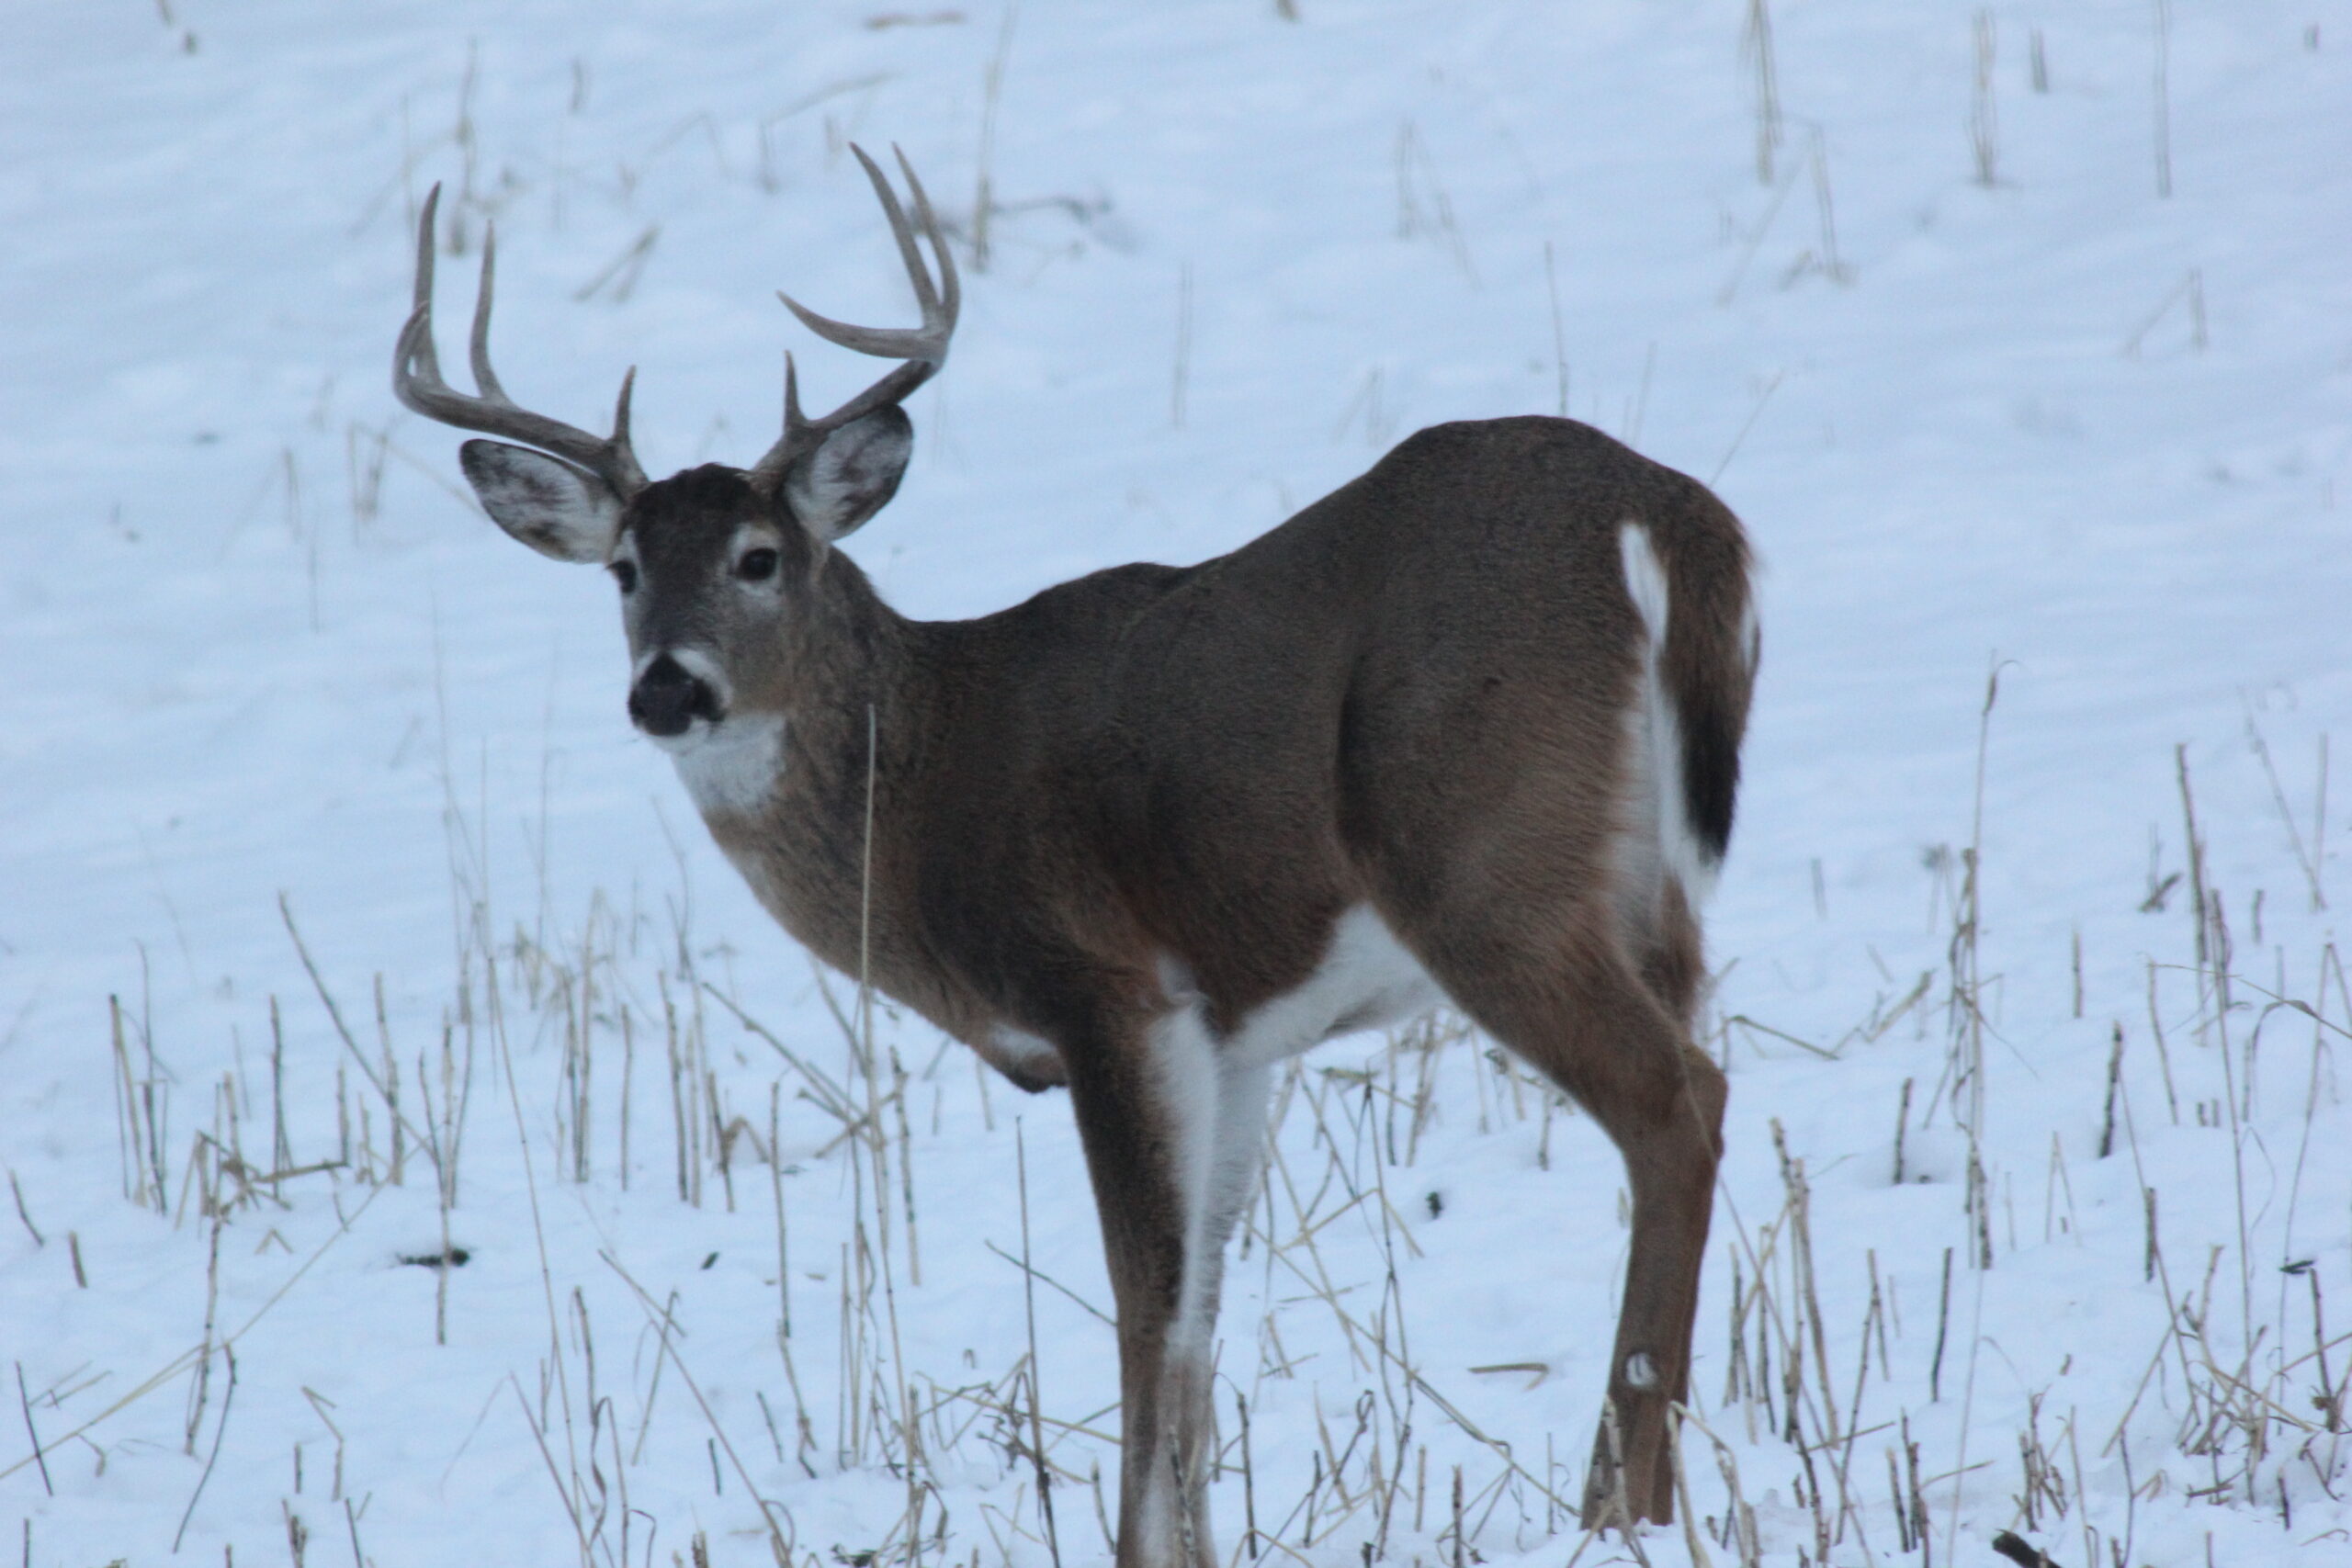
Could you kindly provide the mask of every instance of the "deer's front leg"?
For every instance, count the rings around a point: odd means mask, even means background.
[[[1215,1325],[1226,1239],[1253,1185],[1264,1125],[1268,1071],[1225,1063],[1193,1008],[1172,1010],[1122,1038],[1068,1052],[1071,1092],[1097,1201],[1117,1310],[1122,1394],[1122,1476],[1117,1551],[1118,1568],[1218,1568],[1205,1495],[1214,1453],[1210,1383]]]

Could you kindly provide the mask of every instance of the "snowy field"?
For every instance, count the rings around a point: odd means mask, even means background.
[[[387,383],[423,192],[445,181],[444,347],[452,355],[484,222],[500,225],[500,367],[521,400],[592,425],[636,364],[639,449],[656,471],[765,449],[788,345],[820,407],[865,384],[871,363],[811,343],[772,291],[857,321],[909,320],[903,283],[848,141],[904,146],[957,231],[967,297],[954,364],[913,401],[918,456],[898,502],[851,547],[902,611],[965,616],[1102,564],[1227,550],[1436,421],[1567,411],[1717,486],[1761,552],[1765,656],[1734,854],[1712,915],[1708,1033],[1734,1093],[1685,1434],[1689,1527],[1588,1540],[1574,1522],[1625,1250],[1617,1160],[1590,1122],[1450,1024],[1325,1046],[1291,1076],[1222,1323],[1217,1530],[1236,1563],[1986,1563],[2007,1529],[2064,1567],[2352,1562],[2352,1152],[2345,1099],[2352,997],[2339,953],[2351,763],[2352,11],[2340,3],[1883,5],[1854,0],[1442,4],[1231,0],[620,5],[19,0],[0,58],[0,530],[8,685],[0,710],[0,1557],[46,1568],[182,1559],[252,1564],[1102,1563],[1118,1456],[1110,1296],[1067,1104],[982,1081],[968,1054],[882,1009],[864,1041],[713,850],[664,760],[629,730],[611,584],[515,548],[463,494],[450,434],[400,411]]]

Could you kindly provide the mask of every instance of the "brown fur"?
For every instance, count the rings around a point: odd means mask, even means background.
[[[1234,553],[1187,569],[1136,564],[1091,574],[977,621],[920,624],[889,611],[855,564],[797,525],[786,502],[729,469],[700,468],[639,492],[621,527],[646,576],[629,615],[639,654],[685,642],[718,650],[739,716],[781,714],[786,738],[780,777],[764,804],[707,812],[713,834],[781,924],[828,963],[872,981],[1034,1089],[1068,1083],[1092,1175],[1119,1311],[1125,1450],[1121,1565],[1215,1564],[1205,1533],[1206,1375],[1169,1346],[1188,1267],[1215,1280],[1216,1258],[1188,1259],[1174,1122],[1145,1040],[1176,1004],[1162,977],[1186,976],[1216,1037],[1316,973],[1344,910],[1368,905],[1459,1006],[1589,1109],[1625,1156],[1634,1228],[1609,1388],[1622,1448],[1600,1442],[1585,1505],[1589,1523],[1671,1517],[1670,1401],[1681,1397],[1724,1102],[1723,1076],[1690,1042],[1702,960],[1693,910],[1671,874],[1654,898],[1623,897],[1645,759],[1628,739],[1645,674],[1644,627],[1626,586],[1618,531],[1640,523],[1666,572],[1671,600],[1660,677],[1680,718],[1681,817],[1711,862],[1727,840],[1749,688],[1747,550],[1736,520],[1705,489],[1579,423],[1526,417],[1422,431],[1355,480]],[[784,556],[775,604],[731,595],[729,552],[750,526]],[[1157,1472],[1176,1471],[1182,1529],[1147,1539],[1135,1523]],[[1019,1057],[1003,1031],[1050,1043],[1051,1056]],[[1638,1351],[1657,1375],[1637,1387],[1627,1371]],[[1232,1215],[1210,1220],[1214,1250]]]

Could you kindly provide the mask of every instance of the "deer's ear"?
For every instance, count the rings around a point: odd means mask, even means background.
[[[794,464],[785,481],[785,495],[796,518],[817,542],[828,545],[859,527],[893,497],[911,455],[912,424],[903,411],[895,405],[879,409],[828,434],[820,444]]]
[[[488,513],[509,535],[544,555],[569,562],[594,563],[606,559],[618,527],[624,505],[605,481],[552,456],[503,443],[475,439],[463,443],[458,455],[462,469]]]

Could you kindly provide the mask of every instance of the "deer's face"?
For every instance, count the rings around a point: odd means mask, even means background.
[[[911,428],[903,412],[888,407],[832,432],[767,484],[752,472],[710,464],[646,486],[624,501],[599,479],[536,451],[486,441],[468,442],[460,453],[464,469],[492,519],[517,539],[556,558],[605,565],[618,591],[632,665],[627,712],[641,733],[682,759],[713,743],[775,730],[791,701],[794,658],[813,584],[831,544],[869,518],[894,493],[910,451]]]
[[[605,563],[618,590],[632,665],[627,711],[637,728],[667,750],[689,749],[733,719],[782,711],[788,605],[804,585],[810,554],[807,536],[750,487],[740,471],[714,466],[693,470],[646,489],[628,507]]]
[[[782,295],[783,302],[818,336],[856,352],[899,362],[891,371],[831,412],[813,420],[801,412],[790,355],[786,359],[784,432],[775,446],[748,470],[708,465],[650,484],[630,445],[629,412],[634,370],[622,382],[611,435],[603,437],[526,409],[509,399],[491,367],[488,344],[495,243],[487,231],[470,348],[477,394],[458,393],[440,373],[432,319],[437,186],[419,219],[413,308],[396,344],[392,387],[405,405],[442,423],[526,442],[470,440],[460,448],[460,463],[486,511],[508,534],[550,558],[607,566],[619,585],[633,667],[628,709],[637,728],[673,754],[705,810],[744,808],[773,784],[790,691],[796,610],[806,608],[830,545],[865,522],[894,495],[911,450],[911,427],[899,404],[944,365],[960,303],[953,258],[911,166],[899,155],[913,206],[911,221],[878,164],[853,147],[881,202],[922,317],[913,329],[866,328],[823,317]],[[928,242],[936,273],[922,259],[919,240]]]

